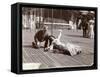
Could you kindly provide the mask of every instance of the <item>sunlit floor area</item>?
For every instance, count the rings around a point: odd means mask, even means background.
[[[90,66],[92,65],[94,60],[93,61],[94,57],[94,39],[87,38],[83,38],[82,35],[82,30],[71,30],[63,29],[62,35],[61,37],[61,41],[64,43],[70,42],[74,44],[76,44],[80,46],[81,46],[82,50],[82,53],[78,54],[79,55],[71,56],[57,53],[53,53],[49,51],[48,52],[44,52],[43,48],[36,49],[32,48],[32,42],[34,38],[34,32],[29,30],[23,29],[22,32],[22,46],[23,50],[22,52],[23,64],[23,68],[24,70],[37,69],[42,69],[55,68],[70,67],[75,67],[86,66]],[[53,34],[56,38],[58,34],[58,30],[56,29],[53,30]]]

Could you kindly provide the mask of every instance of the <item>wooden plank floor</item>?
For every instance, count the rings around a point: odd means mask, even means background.
[[[35,49],[31,47],[31,43],[33,40],[34,39],[29,37],[33,37],[32,32],[28,31],[23,31],[23,63],[43,63],[41,64],[45,67],[42,68],[46,68],[50,67],[48,68],[59,67],[65,67],[63,66],[68,67],[83,66],[91,65],[93,62],[93,56],[94,58],[93,52],[94,54],[93,49],[93,38],[92,40],[87,38],[78,37],[79,34],[79,36],[83,33],[81,32],[65,31],[63,34],[62,38],[61,38],[62,40],[60,41],[64,42],[69,41],[73,43],[77,44],[81,46],[83,50],[81,54],[73,56],[70,56],[62,54],[55,53],[49,52],[45,52],[44,53],[43,48],[37,49]],[[55,37],[57,35],[59,34],[55,33],[58,31],[54,32]],[[77,36],[74,36],[75,35]]]
[[[37,49],[25,48],[23,52],[23,62],[26,63],[30,63],[34,62],[35,63],[41,63],[46,66],[49,67],[60,67],[64,66],[69,67],[70,66],[71,67],[76,66],[87,65],[91,65],[92,62],[93,64],[93,54],[86,54],[82,53],[78,55],[74,56],[70,56],[62,54],[55,53],[49,52],[44,52],[42,48],[41,49]]]

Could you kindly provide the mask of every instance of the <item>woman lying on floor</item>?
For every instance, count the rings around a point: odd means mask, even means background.
[[[59,34],[58,38],[55,38],[51,37],[52,41],[53,40],[51,44],[48,48],[44,49],[48,51],[49,50],[54,52],[55,53],[59,53],[66,54],[72,56],[76,55],[80,53],[81,53],[82,50],[80,46],[67,42],[66,44],[62,43],[60,40],[62,32],[62,30],[59,30],[60,34]]]

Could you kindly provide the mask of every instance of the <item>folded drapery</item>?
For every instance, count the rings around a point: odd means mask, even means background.
[[[77,54],[81,53],[82,50],[81,47],[75,44],[69,43],[66,44],[66,49],[70,52],[71,56],[73,56]]]

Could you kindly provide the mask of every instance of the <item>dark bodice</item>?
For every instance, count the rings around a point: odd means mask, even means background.
[[[43,42],[47,37],[48,39],[48,34],[46,30],[42,30],[38,31],[35,35],[34,38],[38,39],[38,41]]]

